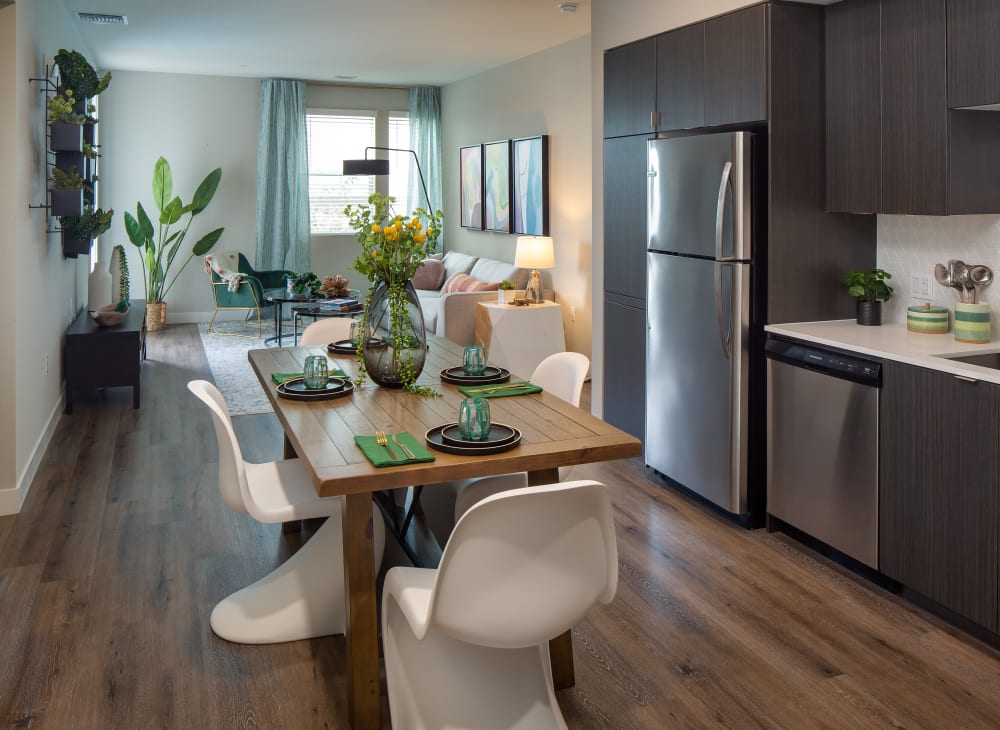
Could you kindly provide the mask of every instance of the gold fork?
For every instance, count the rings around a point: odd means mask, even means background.
[[[398,462],[400,460],[389,444],[386,433],[378,429],[375,433],[376,441],[380,446],[384,447],[389,454],[391,459]]]

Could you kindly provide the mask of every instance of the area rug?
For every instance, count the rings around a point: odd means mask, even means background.
[[[216,384],[226,401],[232,416],[272,412],[272,408],[257,378],[250,367],[247,355],[248,350],[265,348],[264,339],[274,332],[272,324],[269,330],[265,324],[264,338],[259,339],[227,336],[213,332],[245,331],[245,323],[238,321],[216,322],[212,333],[208,333],[208,323],[198,323],[198,330]]]

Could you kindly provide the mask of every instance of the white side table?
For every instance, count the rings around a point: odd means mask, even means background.
[[[474,343],[483,346],[488,360],[494,364],[509,369],[514,375],[525,379],[529,378],[538,364],[548,356],[565,350],[565,340],[561,304],[547,301],[540,304],[532,304],[528,306],[514,306],[492,302],[478,302],[476,312],[474,334]]]

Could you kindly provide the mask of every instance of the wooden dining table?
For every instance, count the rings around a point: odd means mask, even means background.
[[[311,403],[280,398],[271,374],[301,372],[307,355],[328,354],[331,368],[339,367],[352,376],[360,372],[354,355],[329,355],[324,347],[309,347],[249,350],[249,361],[267,395],[284,430],[286,458],[297,455],[312,478],[319,496],[344,496],[343,529],[347,612],[346,647],[349,720],[353,728],[377,728],[381,718],[379,672],[378,616],[371,499],[374,491],[524,471],[531,486],[559,482],[559,467],[639,456],[642,452],[639,440],[549,393],[493,398],[490,403],[492,421],[518,428],[523,436],[518,446],[506,452],[485,456],[455,455],[433,451],[436,461],[375,469],[354,442],[354,435],[372,435],[378,429],[391,433],[407,431],[423,442],[425,433],[433,427],[456,422],[462,396],[457,387],[440,381],[440,371],[462,364],[464,347],[431,335],[426,363],[417,383],[435,388],[442,397],[418,396],[401,389],[381,387],[367,380],[348,397]],[[549,643],[555,687],[571,687],[574,681],[570,632]]]

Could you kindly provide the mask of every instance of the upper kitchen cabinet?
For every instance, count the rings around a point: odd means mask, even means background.
[[[656,107],[656,42],[653,37],[645,40],[608,50],[605,55],[604,84],[604,138],[649,133],[653,131],[653,113]]]
[[[946,65],[945,0],[882,0],[881,108],[882,116],[882,198],[879,212],[940,215],[948,212],[947,199],[948,127],[946,85]]]
[[[1000,104],[1000,8],[1000,4],[995,0],[947,0],[948,51],[948,106],[953,107],[974,107]]]
[[[836,4],[827,9],[825,28],[826,52],[825,70],[827,103],[826,146],[827,186],[827,206],[832,211],[876,213],[880,206],[881,166],[871,162],[881,160],[880,0],[859,0]]]
[[[744,10],[715,18],[705,23],[705,122],[708,126],[724,125],[766,120],[767,116],[767,5],[759,5]]]
[[[1000,83],[996,65],[987,69],[989,53],[1000,54],[1000,36],[985,26],[1000,13],[1000,3],[980,0],[847,0],[826,8],[826,109],[827,209],[834,212],[934,215],[1000,212],[1000,113],[948,109],[956,95],[977,88],[978,98],[988,98],[986,88]],[[959,85],[955,63],[964,65],[977,78],[964,78]],[[962,24],[952,22],[961,14]]]
[[[662,130],[676,130],[703,127],[705,122],[705,23],[701,23],[662,34],[656,38],[656,100],[658,115],[658,128]]]

